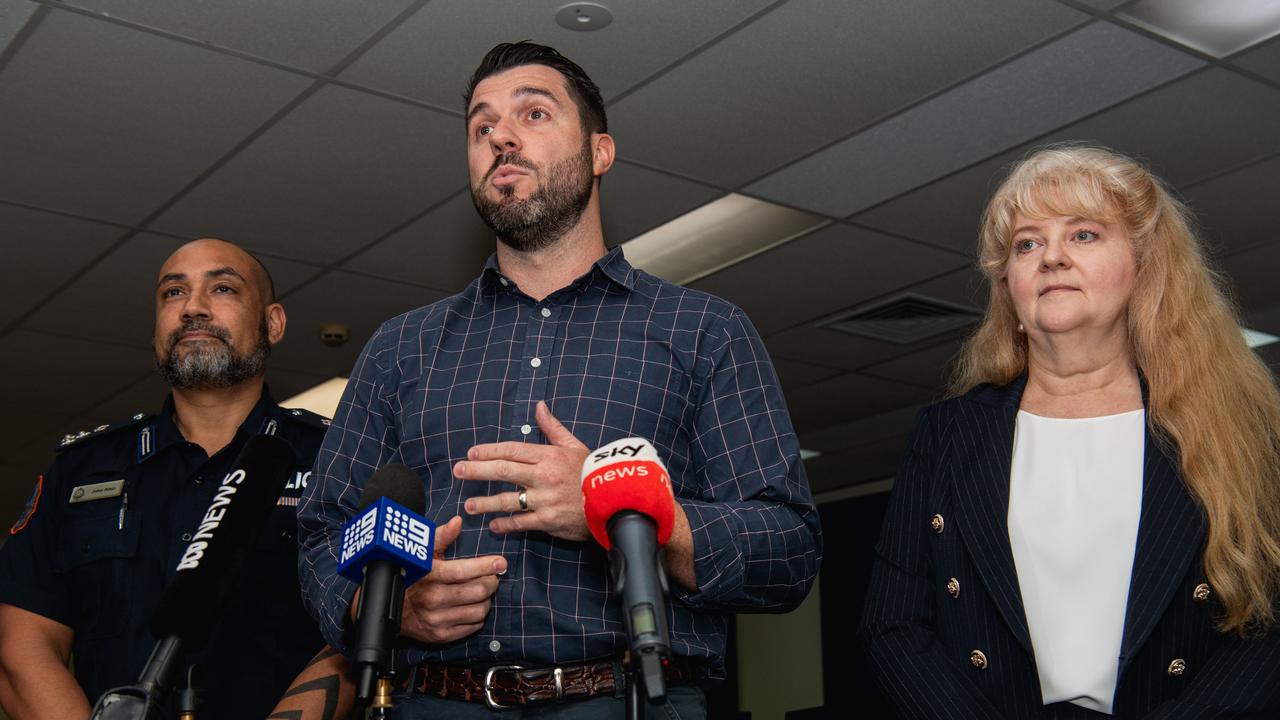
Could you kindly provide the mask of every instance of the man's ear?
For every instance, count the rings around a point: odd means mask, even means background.
[[[593,174],[597,177],[603,176],[611,167],[615,158],[615,146],[612,136],[606,133],[593,133],[591,139],[593,162]]]
[[[271,345],[275,345],[284,337],[287,321],[286,313],[282,305],[278,303],[271,303],[265,310],[265,317],[267,324],[267,330],[268,340]]]

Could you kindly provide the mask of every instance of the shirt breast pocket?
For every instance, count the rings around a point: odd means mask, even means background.
[[[76,632],[84,638],[105,637],[118,634],[126,628],[131,604],[138,602],[137,594],[138,551],[141,524],[124,512],[123,496],[64,506],[53,559],[54,569],[66,578],[75,608]]]

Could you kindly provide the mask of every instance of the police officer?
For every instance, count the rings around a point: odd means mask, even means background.
[[[207,620],[214,625],[209,647],[185,660],[195,666],[195,684],[203,690],[200,720],[264,718],[323,641],[300,602],[296,565],[296,506],[328,421],[307,411],[282,409],[270,398],[264,383],[266,356],[285,333],[286,317],[263,265],[237,245],[205,238],[184,245],[163,263],[155,290],[156,315],[153,341],[158,368],[172,390],[159,414],[137,414],[122,422],[67,436],[0,551],[0,702],[14,718],[84,718],[104,690],[135,683],[155,642],[147,628],[151,614],[222,478],[250,436],[270,433],[289,441],[298,460],[224,614]],[[73,659],[74,678],[66,665]]]

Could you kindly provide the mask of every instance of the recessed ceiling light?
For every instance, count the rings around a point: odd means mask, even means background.
[[[800,456],[802,460],[806,460],[820,456],[822,454],[820,451],[801,448],[800,451]]]
[[[557,10],[555,17],[557,24],[567,29],[577,31],[594,31],[607,26],[612,22],[613,16],[610,10],[605,6],[592,2],[575,2],[563,6]]]
[[[347,378],[336,377],[286,399],[278,403],[283,407],[305,409],[331,419],[336,412],[339,402],[347,384]]]
[[[1280,337],[1267,333],[1242,327],[1241,330],[1247,343],[1250,348],[1256,348],[1271,344],[1280,341]]]
[[[1273,0],[1137,0],[1115,14],[1164,37],[1218,58],[1233,54],[1263,41],[1280,33],[1280,3]]]
[[[624,243],[623,248],[627,260],[634,266],[674,283],[686,284],[831,223],[830,219],[736,194],[728,194]]]

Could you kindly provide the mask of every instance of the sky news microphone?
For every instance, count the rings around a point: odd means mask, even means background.
[[[110,690],[100,698],[90,717],[97,719],[167,717],[162,703],[185,654],[202,649],[237,586],[237,579],[266,523],[297,459],[287,442],[270,434],[250,437],[221,483],[178,564],[176,574],[164,592],[151,619],[151,631],[158,641],[135,686]]]
[[[426,504],[424,483],[414,471],[402,464],[391,464],[376,470],[359,499],[360,510],[344,529],[338,568],[339,574],[361,584],[349,644],[358,672],[357,701],[366,706],[372,697],[376,678],[389,667],[394,641],[399,632],[405,588],[428,573],[431,569],[434,545],[434,525],[420,515]]]
[[[675,503],[669,476],[651,443],[639,438],[627,438],[610,443],[588,455],[583,465],[582,482],[586,520],[593,536],[609,552],[613,591],[622,594],[624,618],[632,661],[637,666],[649,703],[661,702],[666,696],[662,664],[671,653],[665,606],[668,589],[661,548],[669,541],[674,524]]]

